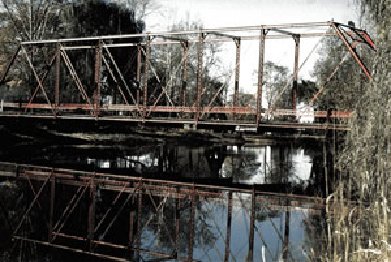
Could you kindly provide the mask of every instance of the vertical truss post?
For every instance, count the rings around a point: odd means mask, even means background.
[[[88,250],[91,251],[93,250],[93,244],[95,228],[95,207],[96,197],[95,199],[96,192],[96,188],[95,184],[94,175],[93,174],[90,178],[89,197],[88,221],[87,227],[88,229],[87,242],[88,240]]]
[[[57,115],[59,111],[60,97],[60,80],[61,74],[60,76],[61,58],[61,46],[59,42],[57,42],[56,47],[56,57],[55,76],[55,111],[56,115]]]
[[[188,69],[188,53],[189,45],[188,41],[183,41],[182,44],[183,51],[182,52],[183,57],[182,74],[182,81],[180,97],[180,105],[183,107],[181,108],[185,107],[186,103],[186,89],[187,85]]]
[[[188,253],[189,251],[188,257],[188,261],[193,261],[193,255],[194,237],[194,232],[195,228],[194,224],[195,210],[196,205],[195,201],[196,201],[195,193],[195,189],[193,187],[193,191],[191,197],[191,207],[189,223],[189,234]]]
[[[283,261],[288,261],[289,247],[289,225],[290,221],[289,204],[290,204],[288,198],[287,201],[287,210],[285,211],[284,228],[283,248]]]
[[[100,91],[101,83],[101,73],[102,59],[102,55],[103,41],[99,40],[98,44],[95,48],[95,60],[94,79],[95,93],[94,97],[95,111],[95,116],[97,120],[99,118],[100,110],[100,103],[101,93],[100,95],[101,89]]]
[[[235,71],[235,89],[233,101],[233,106],[236,107],[240,106],[240,102],[239,97],[240,96],[239,91],[239,86],[240,68],[240,51],[241,43],[240,38],[236,38],[238,39],[234,39],[236,47],[236,52]],[[235,118],[235,113],[234,116]]]
[[[224,261],[227,262],[229,261],[230,251],[230,242],[231,234],[232,216],[232,191],[229,191],[228,194],[228,205],[227,210],[228,208],[227,217],[227,229],[225,247],[225,252]]]
[[[179,189],[177,189],[177,194],[175,202],[176,209],[175,218],[175,225],[176,223],[175,230],[175,246],[176,244],[175,251],[176,257],[174,258],[178,258],[180,250],[180,214],[181,202],[179,196]]]
[[[202,90],[203,86],[202,85],[202,79],[203,55],[203,50],[204,34],[200,31],[198,38],[197,57],[197,85],[196,106],[196,110],[194,118],[195,122],[195,127],[197,127],[199,119],[201,106]]]
[[[137,105],[136,103],[137,109],[138,109],[140,102],[140,96],[141,78],[142,60],[142,47],[139,43],[137,46],[137,84],[138,82],[137,89]]]
[[[55,195],[55,189],[56,181],[55,176],[52,176],[51,178],[50,197],[49,223],[48,236],[48,241],[49,243],[52,241],[53,237],[53,223],[54,213]]]
[[[253,185],[252,195],[250,216],[250,220],[249,239],[249,249],[248,254],[247,261],[251,262],[253,261],[254,241],[254,233],[255,215],[255,188]]]
[[[142,207],[143,189],[142,182],[140,181],[141,184],[139,189],[138,196],[137,218],[137,248],[136,257],[138,261],[140,257],[141,242],[142,232]]]
[[[293,74],[292,93],[292,110],[294,110],[295,111],[297,107],[297,100],[298,74],[299,61],[300,43],[300,35],[295,35],[293,36],[295,43],[295,54],[294,67]]]
[[[132,200],[132,202],[131,209],[129,215],[129,242],[128,246],[129,246],[130,259],[134,258],[133,257],[134,243],[134,225],[135,213],[135,208],[133,202]]]
[[[256,118],[257,125],[259,124],[262,118],[261,112],[262,110],[262,91],[264,67],[265,53],[265,44],[266,36],[267,32],[266,29],[262,29],[261,31],[259,43],[259,57],[258,72],[258,76],[257,97],[257,120]]]
[[[149,35],[147,36],[146,47],[146,53],[144,70],[143,93],[143,123],[145,123],[145,119],[147,112],[146,113],[147,108],[147,104],[148,88],[148,80],[150,63],[151,53],[151,36]]]

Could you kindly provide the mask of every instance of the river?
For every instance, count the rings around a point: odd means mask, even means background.
[[[48,211],[50,207],[50,186],[44,187],[37,203],[31,204],[43,183],[31,179],[17,179],[11,175],[45,172],[79,173],[78,177],[100,174],[105,179],[111,181],[112,177],[129,177],[131,186],[112,190],[102,185],[97,185],[94,203],[94,241],[105,241],[120,247],[108,247],[96,242],[93,249],[95,253],[104,254],[106,259],[118,257],[134,260],[147,261],[168,256],[172,261],[190,258],[196,261],[243,261],[251,258],[255,261],[275,261],[280,259],[299,261],[313,259],[326,252],[322,244],[325,237],[326,224],[324,198],[326,185],[333,179],[326,177],[327,171],[323,163],[331,156],[324,156],[324,143],[317,141],[297,141],[293,139],[265,139],[250,143],[241,143],[200,141],[195,143],[169,138],[156,138],[123,143],[58,143],[36,140],[13,140],[3,144],[0,154],[0,168],[2,175],[0,187],[1,214],[1,249],[3,260],[12,261],[17,258],[23,261],[65,261],[92,258],[74,251],[85,249],[88,225],[88,187],[76,187],[56,181],[53,220],[58,222],[54,243],[60,246],[72,247],[73,251],[48,247],[47,234]],[[16,240],[9,242],[12,234],[41,241]],[[65,212],[72,201],[72,197],[80,198],[71,212]],[[145,187],[137,191],[136,181],[141,178]],[[135,248],[127,253],[123,250],[126,246]],[[72,235],[74,239],[65,238],[62,234]],[[170,190],[178,191],[177,195],[169,194]],[[32,204],[31,212],[25,214],[25,212]],[[103,256],[91,256],[97,259]]]

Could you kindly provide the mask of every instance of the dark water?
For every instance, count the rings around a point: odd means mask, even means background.
[[[166,139],[157,139],[135,143],[100,144],[92,143],[62,144],[34,142],[5,144],[0,151],[0,169],[3,176],[25,170],[27,165],[78,170],[85,174],[102,173],[133,177],[143,177],[148,185],[155,185],[152,189],[144,188],[134,197],[120,189],[112,191],[98,185],[96,193],[95,226],[108,213],[101,226],[96,230],[94,239],[129,247],[130,223],[133,227],[131,247],[141,247],[141,252],[98,246],[94,249],[96,253],[138,261],[156,261],[162,253],[177,256],[177,260],[186,260],[189,256],[196,261],[244,261],[252,256],[254,261],[273,261],[280,260],[299,261],[315,259],[324,252],[322,245],[325,229],[324,206],[311,196],[323,196],[325,187],[325,174],[323,148],[321,142],[301,143],[289,141],[264,140],[256,144],[214,143],[205,142],[197,144]],[[34,193],[38,192],[42,182],[20,180],[13,178],[2,177],[0,185],[1,223],[0,231],[3,260],[39,261],[44,260],[51,261],[88,260],[91,256],[78,255],[73,252],[44,247],[37,242],[19,241],[9,242],[10,237],[34,199]],[[55,188],[54,221],[61,220],[63,212],[74,196],[81,196],[79,201],[59,232],[83,238],[87,237],[88,189],[84,193],[84,188],[58,183]],[[50,208],[50,187],[46,186],[39,199],[40,206],[36,203],[16,234],[46,242],[48,233],[47,221]],[[75,249],[85,250],[85,241],[70,240],[58,236],[54,243],[71,247]],[[167,193],[170,189],[187,192],[175,196]],[[168,184],[162,181],[178,181],[182,183],[160,188]],[[294,192],[300,196],[285,195]],[[133,190],[137,187],[133,181]]]

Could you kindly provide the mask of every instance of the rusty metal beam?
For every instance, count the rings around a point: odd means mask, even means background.
[[[141,188],[138,193],[137,202],[137,241],[136,245],[137,247],[136,258],[138,261],[140,257],[140,253],[139,250],[141,249],[142,241],[141,243],[142,231],[142,209],[143,195],[143,191],[142,186],[144,185],[143,181],[139,181],[139,186],[140,184]]]
[[[87,230],[88,230],[87,235],[88,246],[87,247],[89,251],[93,251],[94,247],[93,248],[93,243],[95,232],[95,212],[96,196],[95,198],[96,192],[96,187],[95,185],[94,176],[91,176],[89,187],[89,195],[88,200],[89,204],[88,211]]]
[[[50,40],[41,40],[27,41],[20,43],[23,45],[41,44],[45,44],[56,43],[58,40],[62,43],[74,42],[77,41],[81,42],[86,41],[96,41],[101,39],[104,40],[108,39],[112,40],[121,39],[128,39],[144,37],[153,36],[167,36],[190,35],[196,35],[200,32],[197,30],[184,30],[182,31],[170,31],[151,33],[132,34],[114,35],[96,36],[92,37],[78,38],[56,39]],[[215,32],[223,32],[242,31],[246,32],[266,30],[274,30],[281,29],[279,30],[290,29],[305,29],[318,28],[322,29],[330,25],[331,22],[306,22],[304,23],[290,23],[271,25],[246,26],[234,27],[226,27],[210,29],[203,29],[204,33]],[[288,37],[292,37],[289,34]]]
[[[175,258],[177,258],[179,254],[180,250],[180,216],[181,204],[181,200],[180,198],[176,198],[175,203]],[[178,194],[179,194],[179,190],[177,187],[176,192]]]
[[[290,222],[290,211],[288,210],[285,211],[284,222],[284,228],[283,247],[283,260],[287,262],[290,255],[289,244],[289,240]],[[289,201],[288,199],[287,201]],[[288,204],[287,205],[288,207]]]
[[[251,262],[253,261],[254,251],[254,234],[255,216],[255,188],[253,188],[253,190],[251,194],[251,209],[249,213],[250,213],[249,234],[249,249],[247,259],[247,261]]]
[[[231,236],[232,218],[232,191],[229,191],[228,194],[227,213],[227,225],[226,238],[225,245],[224,262],[228,262],[229,261],[230,253],[230,242]]]
[[[50,242],[52,241],[53,233],[53,228],[54,212],[55,204],[56,180],[55,176],[52,175],[51,179],[50,196],[50,204],[49,217],[49,221],[48,238],[48,242]]]
[[[203,114],[211,113],[239,114],[256,115],[256,109],[249,107],[245,106],[235,107],[224,107],[206,106],[199,112]],[[317,118],[325,118],[327,115],[327,111],[314,111],[309,113],[303,112],[299,110],[283,109],[278,108],[273,112],[273,116],[294,116],[298,114],[313,116]],[[196,112],[196,107],[164,106],[147,107],[147,109],[152,112],[174,112],[178,113],[183,112],[188,113],[192,113]],[[46,104],[42,104],[34,103],[30,105],[23,103],[11,103],[5,102],[3,106],[6,108],[19,108],[44,109],[50,109],[50,106]],[[114,105],[109,105],[101,107],[101,112],[118,111],[137,111],[137,106],[128,106],[125,104],[116,104]],[[66,103],[60,104],[59,109],[64,110],[90,110],[89,105],[85,104]],[[352,118],[352,111],[332,111],[330,118]]]
[[[180,44],[185,41],[187,41],[190,43],[198,43],[198,39],[192,39],[188,39],[178,40],[155,41],[151,42],[151,46],[163,45],[172,44]],[[104,44],[104,47],[112,48],[135,47],[139,45],[144,46],[147,44],[144,41],[139,43],[120,43]],[[300,32],[301,38],[318,38],[326,36],[335,36],[336,33],[323,32],[313,33],[308,33]],[[94,49],[96,46],[88,45],[81,45],[79,46],[73,45],[71,46],[63,46],[63,50],[77,50]],[[231,42],[233,39],[225,38],[205,38],[204,43],[222,43]],[[274,40],[283,39],[287,39],[293,37],[290,35],[272,34],[268,33],[265,39],[276,39]],[[259,39],[259,36],[255,35],[241,35],[239,36],[234,36],[235,38],[239,38],[244,41],[254,41]]]
[[[196,93],[196,111],[194,117],[195,124],[195,128],[196,128],[199,120],[201,107],[202,91],[203,83],[202,85],[203,77],[203,43],[205,36],[201,31],[200,31],[198,35],[199,43],[198,41],[197,50],[197,72]]]
[[[335,31],[339,37],[343,42],[348,49],[348,50],[361,68],[365,75],[371,80],[372,78],[371,74],[365,64],[352,46],[348,41],[344,34],[342,32],[340,28],[338,23],[333,22],[332,24],[331,22],[331,26]]]
[[[257,111],[256,124],[259,125],[259,124],[262,119],[261,113],[262,109],[262,92],[264,67],[265,53],[265,39],[267,32],[264,28],[259,37],[259,51],[258,72],[258,77],[257,98]]]
[[[295,35],[293,38],[295,42],[295,54],[294,67],[293,74],[292,93],[292,110],[296,110],[297,105],[297,95],[298,81],[299,63],[300,43],[300,35]]]
[[[195,226],[194,221],[195,216],[196,200],[196,193],[194,187],[190,196],[191,206],[189,222],[189,233],[188,252],[188,260],[186,261],[193,261],[193,257],[194,237]]]
[[[149,70],[150,68],[151,48],[151,36],[148,35],[147,38],[146,50],[144,67],[143,90],[143,115],[142,113],[143,119],[143,124],[145,121],[145,119],[147,115],[147,109],[148,89]]]
[[[14,63],[18,55],[21,50],[21,44],[20,46],[19,44],[17,49],[11,58],[8,64],[7,65],[5,70],[0,81],[0,85],[4,84],[6,82],[6,78],[9,72],[9,71]]]
[[[60,43],[57,43],[56,46],[56,53],[55,57],[56,57],[55,76],[55,106],[56,116],[59,112],[59,110],[58,108],[60,104],[60,90],[61,72],[61,47]]]
[[[100,39],[95,49],[95,57],[94,78],[94,108],[95,118],[98,119],[100,114],[101,90],[101,78],[102,74],[101,70],[102,66],[102,59],[103,53],[102,55],[103,47],[103,41],[101,40]]]
[[[180,96],[180,105],[182,108],[186,106],[186,92],[188,76],[188,66],[189,46],[189,42],[187,41],[182,43],[182,54],[183,58],[182,71],[182,80]]]
[[[136,100],[137,110],[139,110],[140,100],[140,96],[141,80],[142,62],[142,47],[139,43],[139,45],[137,45],[137,74],[136,76],[138,85],[137,88],[137,96]]]
[[[235,39],[236,52],[235,69],[235,89],[234,93],[233,106],[236,107],[240,106],[240,100],[239,87],[240,69],[240,59],[241,43],[240,39]]]

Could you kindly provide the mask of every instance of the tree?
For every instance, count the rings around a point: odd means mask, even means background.
[[[1,37],[5,39],[2,43],[2,48],[7,49],[8,53],[4,53],[2,67],[6,68],[6,63],[15,51],[18,44],[14,36],[17,35],[22,41],[46,38],[82,37],[96,35],[140,33],[146,25],[141,21],[136,21],[134,15],[135,11],[120,5],[100,0],[86,0],[81,2],[73,1],[36,1],[10,0],[2,2],[6,11],[0,15],[7,18],[1,29]],[[69,57],[86,87],[92,87],[94,58],[93,50],[71,52]],[[6,90],[7,94],[17,93],[24,89],[23,93],[32,93],[35,88],[35,79],[28,69],[28,64],[18,66],[14,66],[8,80],[17,79],[19,84],[11,90]],[[118,66],[127,77],[128,86],[133,81],[136,59],[130,59],[136,55],[136,49],[118,49],[112,50],[112,54]],[[27,48],[33,62],[40,72],[46,67],[53,54],[44,48]],[[69,86],[72,80],[65,76],[62,80],[62,94],[72,101],[78,100],[78,95],[73,99],[73,88]],[[102,94],[111,94],[115,96],[118,91],[115,86],[104,90]],[[47,93],[51,98],[55,95],[52,89]],[[92,96],[93,90],[87,88],[87,94]],[[51,77],[47,79],[54,79],[51,71]],[[109,86],[113,86],[113,82],[109,82]]]
[[[152,46],[151,55],[152,72],[148,82],[148,91],[149,97],[148,101],[150,105],[169,105],[174,104],[179,105],[180,101],[181,89],[183,77],[183,67],[187,67],[186,95],[185,102],[186,106],[193,106],[195,102],[197,88],[195,88],[197,84],[197,70],[198,66],[197,55],[197,43],[190,40],[196,40],[198,35],[184,37],[178,36],[183,39],[182,44],[172,44]],[[205,106],[223,106],[226,102],[225,98],[227,87],[228,77],[228,73],[223,67],[219,54],[222,50],[222,45],[217,43],[204,42],[203,54],[202,79],[203,86],[201,104]],[[202,24],[198,21],[190,23],[189,21],[181,21],[170,28],[174,31],[193,30],[202,29]],[[185,61],[183,50],[185,40],[189,40],[188,45],[188,54],[186,66]],[[163,91],[165,95],[160,95]]]
[[[288,77],[289,79],[288,72],[288,68],[274,63],[270,61],[267,61],[264,66],[264,81],[266,91],[266,95],[267,101],[269,106],[273,105],[278,108],[286,108],[291,101],[290,93],[288,89],[283,92],[284,87],[287,85]]]
[[[322,45],[319,54],[319,58],[314,67],[313,75],[317,80],[317,84],[318,88],[317,92],[318,96],[316,103],[320,109],[325,110],[328,108],[337,108],[341,110],[346,110],[351,111],[357,103],[364,93],[363,86],[367,79],[362,73],[361,69],[357,63],[353,58],[342,41],[336,35],[322,40]],[[369,50],[365,46],[359,45],[357,49],[366,64],[369,65]]]

